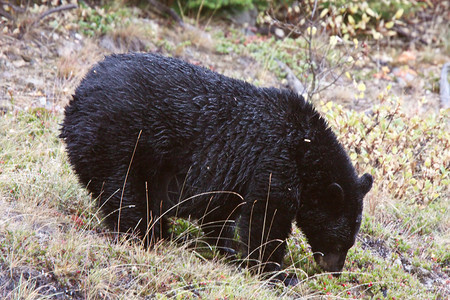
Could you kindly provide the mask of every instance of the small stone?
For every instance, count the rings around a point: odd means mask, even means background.
[[[38,102],[39,100],[39,105],[43,107],[45,106],[47,102],[46,97],[39,97]]]
[[[15,60],[11,63],[17,68],[20,68],[27,64],[23,59],[18,59],[20,60]]]
[[[274,32],[275,36],[276,36],[281,39],[285,37],[285,35],[284,31],[280,28],[276,28]]]

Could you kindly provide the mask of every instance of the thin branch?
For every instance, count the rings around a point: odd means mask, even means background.
[[[313,21],[315,14],[315,13],[317,6],[317,2],[319,1],[315,0],[314,3],[313,12],[312,10],[311,17],[311,21]]]
[[[314,16],[317,5],[317,0],[315,0],[314,3],[314,7],[311,15],[309,27],[309,35],[307,40],[306,40],[308,44],[308,61],[309,67],[312,77],[311,86],[308,91],[308,99],[311,100],[315,92],[317,83],[317,76],[316,71],[314,66],[313,55],[312,42],[313,44],[313,32]]]
[[[2,5],[5,5],[10,7],[15,11],[22,13],[26,11],[26,9],[19,6],[14,5],[8,2],[2,1],[0,1],[1,6]]]
[[[39,22],[46,17],[51,14],[59,12],[66,10],[74,9],[78,7],[76,4],[70,4],[66,5],[63,5],[58,7],[52,8],[41,14],[33,23],[34,24],[38,23]]]

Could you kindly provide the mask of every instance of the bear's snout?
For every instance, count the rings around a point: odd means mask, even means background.
[[[345,262],[346,254],[348,253],[328,253],[324,254],[320,253],[315,253],[314,256],[315,260],[318,264],[324,271],[329,272],[338,273],[332,275],[339,276],[338,272],[341,272],[343,268]]]

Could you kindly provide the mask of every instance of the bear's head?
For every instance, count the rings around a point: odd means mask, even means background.
[[[372,186],[373,180],[372,176],[367,173],[360,177],[352,176],[348,177],[342,182],[334,182],[312,193],[305,193],[300,201],[300,207],[296,217],[298,225],[308,240],[314,254],[315,260],[324,271],[336,273],[342,270],[348,250],[352,247],[354,243],[361,224],[363,205],[363,197],[368,193]]]

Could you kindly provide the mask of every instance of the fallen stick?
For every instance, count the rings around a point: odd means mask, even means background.
[[[399,36],[402,36],[414,41],[414,40],[418,40],[421,43],[425,45],[426,45],[430,44],[422,38],[418,37],[414,37],[413,35],[402,28],[396,26],[392,28],[394,29],[393,30],[399,34]]]
[[[73,9],[79,7],[75,4],[70,4],[66,5],[63,5],[58,7],[52,8],[46,11],[39,16],[33,23],[34,24],[38,23],[39,22],[46,17],[51,14],[67,10]]]
[[[448,80],[448,72],[450,72],[450,63],[445,63],[447,64],[444,64],[441,71],[440,86],[440,97],[441,105],[444,109],[449,108],[450,108],[450,88]]]
[[[284,63],[277,59],[275,60],[281,69],[286,73],[287,73],[286,80],[287,78],[289,88],[300,95],[304,94],[307,91],[303,84],[300,81],[295,75],[291,69]]]

